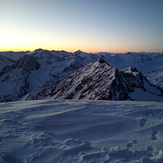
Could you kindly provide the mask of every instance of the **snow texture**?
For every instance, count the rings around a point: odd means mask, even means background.
[[[163,109],[163,103],[159,102],[152,102],[114,101],[101,101],[51,100],[39,100],[37,101],[22,101],[16,102],[0,103],[0,162],[3,163],[52,163],[123,163],[162,163],[163,161]]]

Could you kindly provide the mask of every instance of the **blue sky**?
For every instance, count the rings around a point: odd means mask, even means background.
[[[52,50],[60,50],[75,51],[79,49],[88,52],[97,52],[101,51],[114,52],[122,52],[133,51],[138,52],[142,51],[159,52],[163,52],[163,0],[0,0],[0,50],[33,50],[37,48],[40,48]]]

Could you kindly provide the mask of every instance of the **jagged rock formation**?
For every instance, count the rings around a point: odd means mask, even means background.
[[[39,92],[39,93],[34,96],[33,96],[29,99],[40,99],[49,97],[53,97],[55,99],[78,99],[101,100],[134,100],[130,94],[134,92],[136,87],[140,89],[140,90],[145,91],[149,94],[154,95],[159,97],[157,98],[161,98],[161,91],[159,88],[152,86],[142,74],[135,68],[129,68],[125,69],[122,71],[118,71],[116,68],[112,67],[106,63],[103,59],[101,59],[97,61],[89,64],[68,76],[67,78],[58,82],[52,86]]]

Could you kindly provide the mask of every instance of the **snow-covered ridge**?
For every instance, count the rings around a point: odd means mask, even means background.
[[[41,91],[37,94],[29,98],[35,100],[44,98],[51,97],[55,99],[78,99],[101,100],[138,100],[134,95],[136,89],[138,89],[146,94],[147,94],[148,98],[144,96],[139,95],[142,100],[156,100],[163,101],[162,90],[156,87],[149,83],[145,77],[135,68],[128,68],[120,71],[114,67],[112,67],[106,63],[103,59],[98,60],[98,61],[91,63],[87,65],[75,72],[71,74],[66,78],[58,82],[52,86]],[[150,94],[152,98],[149,98]]]
[[[163,53],[126,53],[122,54],[106,53],[86,53],[79,51],[72,53],[67,52],[63,51],[51,51],[40,49],[38,49],[32,52],[26,51],[28,52],[0,52],[1,57],[0,60],[0,74],[1,72],[0,79],[0,101],[8,101],[19,100],[24,97],[28,97],[34,94],[36,94],[43,89],[53,85],[58,81],[63,79],[72,73],[85,66],[101,58],[105,60],[111,67],[114,67],[120,71],[121,70],[127,67],[135,67],[145,75],[150,82],[154,84],[163,88],[162,86],[163,72],[162,74],[163,65],[162,67],[163,59]],[[33,57],[34,61],[34,66],[31,59],[30,62],[32,63],[25,63],[22,59],[26,56]],[[20,62],[18,67],[18,61],[23,61],[21,64]],[[23,70],[27,67],[28,72]],[[24,65],[30,65],[28,66],[23,66]]]

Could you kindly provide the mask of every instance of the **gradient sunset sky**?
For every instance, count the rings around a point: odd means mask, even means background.
[[[10,51],[33,50],[39,48],[51,50],[61,50],[72,51],[81,50],[87,52],[126,52],[130,51],[139,52],[163,52],[163,0],[0,0],[0,51]]]

